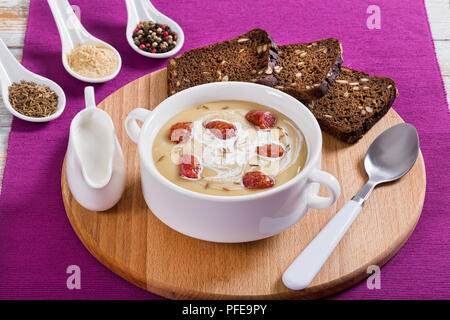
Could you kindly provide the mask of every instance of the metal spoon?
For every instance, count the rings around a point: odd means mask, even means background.
[[[283,274],[282,280],[287,287],[293,290],[300,290],[305,288],[310,284],[362,209],[364,203],[368,198],[372,190],[379,184],[394,181],[405,175],[413,166],[418,156],[419,150],[419,141],[416,129],[411,124],[403,123],[390,128],[377,137],[368,150],[364,160],[364,164],[369,180],[357,194],[348,202],[344,206],[320,232],[294,261]]]
[[[62,63],[67,72],[75,78],[88,83],[102,83],[110,80],[116,77],[120,70],[122,65],[121,57],[118,51],[109,44],[95,37],[88,32],[81,23],[70,4],[67,0],[47,0],[56,23],[60,35],[62,47]],[[72,70],[68,62],[67,55],[79,44],[101,44],[111,49],[116,55],[118,59],[118,66],[114,73],[108,76],[100,78],[90,78],[80,75]]]
[[[66,99],[63,89],[55,82],[49,79],[34,73],[28,70],[19,63],[9,50],[1,38],[0,41],[0,82],[2,99],[7,110],[20,119],[32,122],[47,122],[55,119],[59,117],[65,109]],[[21,81],[33,82],[37,84],[46,86],[58,95],[58,103],[56,112],[46,117],[31,117],[20,113],[13,108],[9,100],[9,87],[14,83],[18,83]]]
[[[184,33],[180,26],[174,21],[157,10],[149,0],[126,0],[127,14],[128,12],[128,19],[126,33],[127,40],[129,44],[135,51],[144,56],[152,58],[166,58],[174,55],[181,49],[184,43]],[[166,24],[170,29],[176,33],[178,37],[176,45],[173,49],[164,53],[153,53],[144,51],[136,46],[133,40],[133,32],[136,28],[139,22],[149,21],[150,20],[160,24]]]

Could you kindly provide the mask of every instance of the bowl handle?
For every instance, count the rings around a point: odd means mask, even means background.
[[[338,198],[340,194],[340,187],[339,183],[336,178],[332,175],[326,172],[315,169],[309,177],[310,183],[319,183],[327,187],[331,194],[331,196],[327,197],[322,197],[315,194],[309,194],[307,199],[308,207],[316,209],[325,209],[331,207],[335,203]]]
[[[150,110],[142,108],[136,108],[129,113],[125,121],[125,128],[127,133],[131,140],[137,144],[139,140],[139,137],[141,129],[136,121],[137,120],[144,122],[151,112]]]

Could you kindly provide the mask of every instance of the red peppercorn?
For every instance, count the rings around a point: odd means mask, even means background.
[[[163,32],[163,37],[168,37],[168,32],[166,31]]]
[[[178,38],[177,34],[174,34],[173,37],[174,40],[176,41]]]
[[[144,48],[145,50],[145,45],[143,44],[142,44],[138,47],[143,50]]]
[[[167,28],[167,24],[166,26],[165,24],[160,27],[164,30]]]
[[[156,53],[158,51],[155,49],[156,48],[152,49],[152,53]]]
[[[146,41],[143,39],[141,39],[140,42],[142,44]]]
[[[151,46],[150,43],[148,43],[145,45],[147,48]]]
[[[137,27],[134,31],[134,33],[138,33],[139,29]]]

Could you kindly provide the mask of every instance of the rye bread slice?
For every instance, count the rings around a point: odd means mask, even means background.
[[[372,77],[365,73],[347,68],[342,67],[341,71],[325,96],[319,99],[308,101],[304,101],[305,105],[310,109],[318,121],[323,130],[335,136],[341,140],[348,143],[353,143],[357,141],[380,119],[388,112],[398,94],[395,83],[392,79],[384,77]]]
[[[272,72],[278,60],[277,47],[270,36],[265,30],[259,29],[254,29],[238,37],[222,42],[191,50],[169,60],[167,69],[168,81],[168,92],[169,96],[184,89],[198,85],[212,82],[225,81],[243,81],[260,83],[271,86],[275,84],[276,80]]]
[[[319,98],[325,95],[333,81],[339,73],[342,62],[342,47],[339,41],[334,38],[330,38],[310,43],[292,44],[279,46],[279,58],[278,63],[274,70],[277,82],[275,87],[291,95],[300,100],[310,100]]]

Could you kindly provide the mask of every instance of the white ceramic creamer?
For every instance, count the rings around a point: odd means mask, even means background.
[[[126,176],[124,156],[121,147],[115,134],[114,126],[110,117],[105,111],[96,108],[93,87],[85,87],[86,108],[77,114],[71,122],[69,140],[66,158],[66,173],[70,190],[77,201],[85,208],[94,211],[103,211],[112,208],[120,199],[125,187]]]

